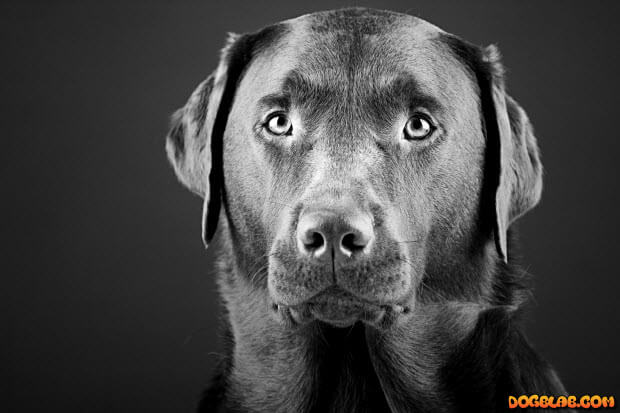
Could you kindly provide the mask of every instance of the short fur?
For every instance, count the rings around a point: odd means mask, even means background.
[[[542,172],[536,140],[525,111],[506,93],[498,49],[475,47],[422,20],[398,13],[357,8],[317,13],[286,21],[254,33],[231,37],[222,54],[218,69],[199,86],[183,109],[176,112],[167,141],[168,156],[181,182],[204,198],[203,237],[206,246],[219,231],[218,282],[226,311],[225,338],[227,351],[198,408],[202,412],[407,412],[500,411],[508,409],[508,395],[566,393],[554,370],[531,348],[519,327],[523,306],[529,296],[528,277],[517,265],[511,224],[539,201],[542,187]],[[343,260],[319,261],[299,251],[297,227],[304,214],[314,211],[332,211],[345,221],[356,216],[372,220],[372,248]],[[402,126],[410,115],[422,110],[436,121],[436,131],[426,140],[414,141],[403,138]],[[265,131],[265,115],[274,108],[292,118],[292,135],[275,137]]]

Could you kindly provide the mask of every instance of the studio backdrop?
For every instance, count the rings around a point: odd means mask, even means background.
[[[268,2],[231,0],[224,2],[121,1],[115,2],[4,2],[0,7],[1,56],[0,81],[2,224],[3,247],[1,253],[2,295],[3,391],[8,395],[2,411],[27,412],[44,411],[81,412],[192,411],[223,350],[217,331],[222,313],[213,273],[214,250],[204,251],[200,229],[201,201],[179,185],[165,156],[164,141],[172,112],[184,104],[191,90],[215,68],[228,32],[250,32],[277,21],[318,10],[357,5],[415,14],[478,45],[497,44],[502,51],[510,94],[526,108],[536,132],[545,168],[542,202],[518,223],[525,268],[533,277],[535,290],[529,302],[526,330],[537,350],[554,365],[570,394],[600,394],[620,396],[620,306],[618,296],[620,288],[618,225],[620,137],[618,133],[620,85],[618,47],[620,3],[612,1],[358,1]]]

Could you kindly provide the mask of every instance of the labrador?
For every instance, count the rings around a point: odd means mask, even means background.
[[[180,182],[203,199],[202,234],[206,246],[218,235],[218,284],[226,308],[227,352],[201,402],[199,411],[264,412],[478,412],[507,410],[509,396],[566,394],[555,372],[531,347],[520,328],[520,311],[529,295],[527,275],[516,263],[511,224],[540,201],[542,172],[536,140],[525,111],[506,92],[498,48],[474,46],[418,18],[393,12],[354,8],[309,14],[244,35],[231,35],[221,54],[219,67],[195,89],[185,106],[174,114],[165,148]]]

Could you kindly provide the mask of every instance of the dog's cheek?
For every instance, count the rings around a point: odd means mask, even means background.
[[[425,184],[426,176],[415,168],[406,164],[402,171],[397,177],[397,195],[391,205],[386,209],[387,217],[384,224],[387,233],[393,234],[393,238],[399,243],[398,247],[402,251],[404,250],[407,261],[413,260],[418,262],[420,258],[425,256],[427,239],[431,226],[435,208],[434,204],[429,198]]]
[[[431,258],[439,260],[445,264],[450,263],[454,266],[459,266],[462,261],[467,261],[469,253],[472,249],[476,238],[477,226],[476,222],[478,213],[477,199],[470,196],[467,189],[463,189],[450,196],[437,196],[438,201],[427,240],[429,250],[434,251]]]
[[[456,160],[447,162],[439,182],[433,182],[435,205],[435,212],[427,241],[427,248],[434,253],[429,254],[425,271],[425,284],[445,297],[456,298],[468,297],[479,293],[485,287],[481,270],[487,248],[483,248],[484,244],[492,243],[492,237],[483,230],[481,211],[483,176],[482,160],[471,157],[467,160]],[[455,280],[454,274],[459,275]]]
[[[236,245],[236,249],[245,255],[250,262],[258,260],[267,253],[269,244],[266,232],[262,219],[262,207],[265,203],[266,183],[268,181],[263,168],[256,156],[256,148],[244,127],[243,119],[234,116],[229,122],[230,126],[225,136],[224,155],[225,207],[227,211],[227,218],[231,221],[229,226],[232,233],[234,242],[243,245]],[[234,111],[230,116],[236,115]]]

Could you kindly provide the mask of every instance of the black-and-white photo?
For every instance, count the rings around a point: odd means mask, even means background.
[[[262,3],[236,0],[221,4],[202,2],[9,2],[0,6],[5,61],[2,66],[5,210],[3,268],[5,278],[6,408],[7,412],[459,412],[608,410],[616,407],[620,337],[616,270],[619,143],[617,133],[620,58],[616,50],[618,5],[614,3],[475,1]]]

